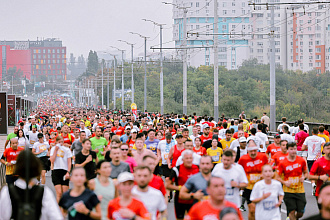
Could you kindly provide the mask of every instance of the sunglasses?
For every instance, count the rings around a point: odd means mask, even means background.
[[[124,148],[126,149],[120,149],[123,151],[128,151],[130,149],[126,148],[128,149]]]

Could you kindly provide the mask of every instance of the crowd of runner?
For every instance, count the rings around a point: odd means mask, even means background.
[[[308,127],[301,118],[294,126],[288,126],[285,117],[270,140],[268,135],[269,119],[266,113],[259,119],[247,120],[243,111],[238,120],[223,117],[218,121],[206,116],[148,113],[139,113],[135,115],[130,112],[79,109],[73,108],[67,99],[51,96],[40,101],[38,107],[28,117],[20,119],[13,132],[8,135],[1,161],[6,167],[6,181],[8,185],[15,183],[18,188],[21,183],[18,154],[25,149],[32,153],[40,164],[40,171],[32,183],[36,185],[46,185],[46,176],[50,176],[56,191],[56,199],[49,198],[48,204],[52,206],[52,219],[124,219],[167,219],[167,204],[174,201],[175,219],[198,220],[239,220],[243,219],[241,212],[248,211],[248,220],[281,219],[280,207],[285,203],[288,219],[293,220],[302,218],[306,205],[305,193],[311,193],[315,195],[322,218],[312,219],[330,219],[329,188],[328,182],[330,173],[330,150],[329,133],[327,125],[311,128],[311,135]],[[8,210],[8,204],[0,206],[0,215],[12,217],[13,213]],[[311,181],[313,192],[305,192],[304,183],[307,178]],[[10,191],[5,186],[0,195],[0,200],[5,201]],[[51,214],[42,209],[40,213],[42,220]]]

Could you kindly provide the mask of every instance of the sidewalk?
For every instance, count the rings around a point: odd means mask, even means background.
[[[5,182],[5,164],[4,166],[1,162],[0,165],[0,190]],[[7,139],[7,135],[2,135],[4,136],[0,136],[0,155],[1,157],[4,151],[4,146]],[[8,134],[12,132],[13,132],[14,128],[13,126],[9,127],[8,128]]]

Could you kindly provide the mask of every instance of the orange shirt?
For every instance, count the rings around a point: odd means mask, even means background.
[[[235,132],[233,136],[233,138],[238,139],[238,132]],[[249,137],[249,134],[245,132],[244,133],[244,137],[247,138]]]
[[[299,178],[301,177],[303,173],[307,168],[306,162],[302,157],[298,156],[296,156],[296,160],[293,162],[289,161],[287,157],[279,163],[277,173],[278,171],[279,176],[285,181],[290,181],[292,186],[288,187],[284,185],[283,186],[283,190],[284,192],[293,193],[303,193],[305,192],[303,182],[300,182]]]
[[[273,157],[274,163],[274,167],[278,168],[277,167],[281,161],[283,161],[288,155],[288,153],[284,154],[281,150],[280,152],[275,153]]]
[[[204,134],[200,136],[201,142],[202,145],[205,141],[213,139],[212,138],[212,134],[211,131],[207,137],[204,136]]]
[[[205,200],[197,203],[189,210],[188,215],[185,216],[185,220],[194,220],[213,219],[219,219],[220,212],[223,210],[217,209],[216,209],[211,205],[209,200]],[[223,207],[230,207],[234,208],[237,212],[240,220],[243,220],[243,217],[240,211],[235,204],[228,201],[225,201]]]
[[[134,142],[132,138],[129,142],[127,139],[127,144],[128,144],[130,149],[132,149],[135,144],[135,140]]]
[[[261,177],[262,166],[268,163],[268,159],[266,155],[266,154],[258,152],[256,157],[255,158],[251,158],[249,154],[244,155],[239,159],[238,164],[242,165],[244,169],[248,179],[248,184],[247,189],[248,189],[252,190],[255,183],[259,181]]]
[[[267,148],[266,154],[269,155],[270,152],[271,154],[271,158],[273,158],[273,157],[277,152],[281,151],[281,150],[280,146],[276,146],[273,142],[272,144],[270,144]]]
[[[200,146],[199,150],[196,150],[194,146],[193,148],[193,152],[194,152],[199,155],[202,156],[202,155],[206,155],[206,149],[204,147]]]
[[[134,198],[132,198],[132,200],[130,204],[126,207],[122,207],[120,204],[120,197],[117,197],[109,202],[108,207],[108,218],[111,219],[115,220],[119,220],[123,219],[118,211],[123,208],[125,208],[129,209],[135,213],[136,215],[141,217],[144,219],[151,219],[151,215],[150,215],[142,202]]]

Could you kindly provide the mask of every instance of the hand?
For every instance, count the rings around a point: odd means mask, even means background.
[[[119,210],[119,214],[120,214],[122,218],[132,219],[135,215],[135,213],[129,209],[127,208],[123,208]]]
[[[193,197],[198,200],[201,200],[203,198],[204,194],[202,191],[203,190],[197,190],[199,191],[195,192]]]
[[[55,147],[55,151],[58,151],[59,147],[57,144]]]
[[[71,145],[66,143],[64,143],[64,146],[70,148]]]
[[[86,159],[87,163],[91,162],[93,160],[92,155],[89,155]]]
[[[320,180],[322,180],[324,182],[328,181],[329,177],[325,174],[320,176]]]
[[[234,181],[232,180],[231,183],[231,187],[237,187],[238,189],[239,185],[236,181]]]
[[[98,197],[98,198],[100,202],[103,198],[103,196],[101,195],[96,196]]]
[[[305,177],[303,176],[299,178],[299,181],[303,183],[305,179]]]
[[[66,180],[70,178],[70,174],[68,172],[65,174],[65,178]]]
[[[286,187],[290,188],[291,184],[291,182],[289,181],[284,181],[283,183]]]
[[[9,162],[5,165],[8,166],[14,165],[10,162]]]
[[[172,165],[170,164],[168,164],[168,168],[171,169],[172,169]]]
[[[268,198],[271,194],[271,192],[267,192],[269,193],[263,193],[262,199],[263,198],[264,199]]]
[[[101,151],[101,153],[100,151],[101,155],[105,155],[105,151]]]
[[[279,207],[281,205],[282,201],[279,201],[276,205],[275,203],[275,207]]]
[[[94,152],[98,153],[99,151],[99,149],[95,149]]]
[[[88,210],[83,202],[78,202],[74,204],[74,206],[77,212],[81,213],[85,215],[87,215],[89,211],[89,208]]]

